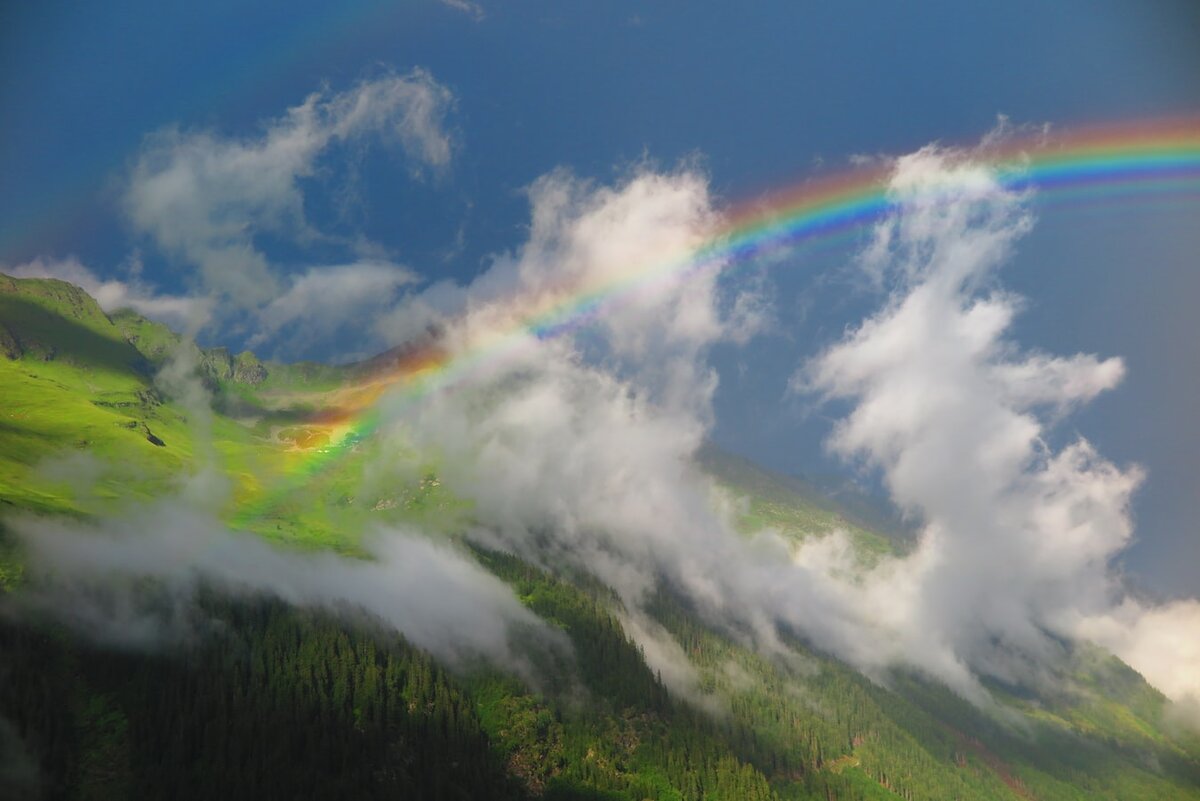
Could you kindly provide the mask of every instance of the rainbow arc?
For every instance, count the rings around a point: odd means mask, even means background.
[[[499,328],[475,335],[469,345],[453,350],[434,343],[413,348],[344,390],[342,400],[309,422],[327,429],[322,445],[307,449],[291,486],[310,477],[375,430],[380,421],[379,401],[386,396],[401,404],[456,387],[503,365],[513,352],[536,339],[554,338],[573,332],[663,282],[686,281],[691,274],[709,270],[731,271],[807,244],[853,241],[868,228],[900,210],[904,202],[887,191],[892,165],[881,163],[805,182],[760,196],[728,209],[720,226],[700,247],[674,258],[630,266],[611,281],[529,299],[512,299],[513,310]],[[969,154],[971,159],[990,168],[1001,188],[1027,193],[1033,205],[1080,205],[1165,199],[1173,203],[1200,202],[1200,118],[1182,118],[1085,128],[1063,133],[1011,137]]]

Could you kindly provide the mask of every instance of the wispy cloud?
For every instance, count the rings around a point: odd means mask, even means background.
[[[319,156],[333,144],[359,141],[371,137],[400,146],[416,167],[443,169],[451,162],[452,143],[442,124],[454,101],[450,92],[421,69],[405,75],[389,74],[337,94],[319,91],[268,124],[260,137],[245,139],[230,138],[211,131],[164,130],[148,138],[129,176],[124,206],[136,230],[150,238],[156,246],[197,271],[200,289],[244,309],[254,309],[280,294],[283,279],[256,244],[256,236],[267,233],[309,242],[318,236],[306,219],[300,179],[313,175]]]
[[[354,330],[359,341],[370,338],[373,322],[395,304],[400,289],[417,281],[419,277],[407,268],[390,262],[368,261],[343,265],[315,267],[286,279],[287,288],[277,297],[265,305],[257,315],[257,331],[247,344],[252,347],[271,342],[280,342],[279,350],[286,356],[310,352],[347,330]]]
[[[451,165],[455,145],[445,123],[455,104],[454,95],[423,69],[403,74],[387,73],[341,92],[317,91],[279,117],[266,121],[257,136],[235,137],[208,130],[163,129],[147,137],[127,175],[122,201],[129,222],[155,257],[165,257],[182,268],[189,295],[163,294],[142,278],[138,258],[125,275],[102,277],[78,260],[41,258],[5,270],[19,277],[54,277],[79,285],[95,297],[106,311],[127,307],[193,335],[213,325],[279,357],[325,355],[348,342],[329,343],[329,337],[342,333],[358,352],[381,347],[375,320],[416,277],[378,245],[359,235],[338,236],[317,229],[305,214],[306,183],[329,165],[331,157],[357,158],[360,145],[376,141],[404,153],[415,179],[442,174]],[[325,251],[346,252],[345,263],[275,264],[262,244],[264,238],[304,250],[319,244]]]
[[[529,660],[531,646],[570,654],[568,640],[523,606],[508,586],[482,568],[465,549],[412,531],[379,525],[362,532],[365,558],[302,552],[268,544],[253,534],[232,531],[221,522],[221,510],[228,508],[232,486],[218,468],[212,430],[211,396],[195,372],[195,347],[180,346],[155,382],[186,411],[196,438],[197,469],[181,477],[176,491],[162,498],[130,501],[123,508],[91,520],[8,515],[4,526],[22,541],[27,579],[20,592],[4,597],[4,609],[50,614],[91,638],[128,647],[163,647],[204,632],[195,630],[198,593],[209,586],[234,596],[269,595],[298,606],[325,608],[334,612],[362,609],[452,666],[485,659],[537,682]],[[45,467],[62,478],[86,484],[95,466],[59,462]]]
[[[439,0],[439,2],[448,7],[455,10],[466,14],[476,21],[481,21],[486,16],[484,9],[480,4],[466,0]]]
[[[414,533],[380,529],[369,539],[370,559],[343,558],[329,553],[307,554],[272,547],[253,535],[232,533],[220,524],[194,491],[135,508],[91,526],[65,520],[19,519],[6,521],[27,545],[31,587],[11,603],[48,611],[91,637],[127,646],[150,647],[195,635],[185,624],[200,587],[206,584],[237,595],[270,594],[295,605],[337,609],[348,607],[366,610],[416,644],[452,664],[484,656],[508,667],[524,670],[524,658],[512,645],[519,632],[540,632],[549,642],[558,643],[539,620],[519,603],[509,588],[461,552]],[[162,581],[163,593],[146,592],[146,586],[130,580],[146,577]]]

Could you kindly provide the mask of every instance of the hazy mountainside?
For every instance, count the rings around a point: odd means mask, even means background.
[[[742,521],[744,529],[751,531],[769,527],[797,540],[841,529],[849,534],[862,556],[868,557],[903,551],[910,546],[913,535],[878,502],[847,487],[838,487],[843,498],[836,498],[816,485],[798,477],[781,475],[761,468],[749,460],[708,445],[696,455],[700,466],[723,486],[743,500]]]
[[[165,496],[200,464],[213,461],[232,484],[222,514],[229,524],[291,548],[363,553],[358,534],[369,521],[395,521],[461,543],[465,553],[509,586],[526,609],[567,636],[569,651],[546,651],[529,642],[527,677],[481,662],[447,668],[360,610],[297,610],[266,596],[228,598],[214,585],[184,612],[191,636],[143,650],[118,649],[79,638],[54,618],[12,603],[28,587],[20,546],[0,527],[0,798],[247,798],[852,799],[1200,799],[1200,740],[1170,725],[1165,698],[1122,663],[1096,648],[1064,643],[1060,674],[1039,687],[991,686],[999,711],[984,713],[939,685],[900,671],[872,681],[785,631],[789,655],[770,658],[747,648],[738,633],[711,625],[668,589],[658,591],[652,613],[695,672],[692,689],[671,691],[632,637],[615,594],[593,580],[462,542],[473,509],[439,484],[436,464],[415,458],[382,481],[370,471],[386,444],[367,435],[320,473],[300,469],[329,436],[321,411],[335,405],[370,366],[281,365],[221,349],[197,350],[165,327],[127,311],[106,316],[85,292],[58,281],[0,279],[0,509],[5,517],[26,514],[98,519],[131,499]],[[845,530],[865,563],[907,547],[906,535],[883,526],[866,505],[835,502],[810,485],[765,471],[738,457],[706,448],[699,461],[724,489],[747,532],[769,527],[794,540]],[[201,376],[216,400],[208,436],[197,432],[206,412],[176,398],[164,366],[182,347],[179,363]],[[171,603],[151,582],[141,588],[147,605]]]

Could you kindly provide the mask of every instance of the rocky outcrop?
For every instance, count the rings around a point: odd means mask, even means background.
[[[217,383],[236,383],[250,385],[260,385],[267,377],[268,371],[265,365],[250,351],[245,351],[233,357],[224,346],[201,350],[199,368],[204,376]]]
[[[0,353],[6,358],[10,360],[15,360],[20,358],[23,354],[23,349],[19,341],[13,333],[2,323],[0,323]]]
[[[165,442],[151,431],[147,425],[143,423],[142,427],[146,437],[147,441],[156,446],[161,447],[165,447]]]
[[[250,351],[243,351],[233,360],[232,378],[234,382],[254,386],[262,383],[268,377],[268,371],[265,365]]]

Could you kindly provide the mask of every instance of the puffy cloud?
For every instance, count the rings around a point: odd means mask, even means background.
[[[706,263],[680,270],[708,240],[718,221],[704,177],[695,171],[660,174],[644,171],[617,188],[594,187],[560,172],[542,178],[531,187],[532,227],[529,241],[511,261],[500,261],[493,269],[493,274],[513,273],[521,297],[549,298],[566,305],[570,314],[578,310],[577,298],[616,289],[590,319],[622,371],[653,394],[664,406],[702,408],[716,380],[702,359],[705,348],[728,335],[718,311],[717,292],[718,264]],[[487,313],[477,308],[475,317]]]
[[[592,572],[619,592],[630,615],[630,629],[662,666],[672,652],[641,608],[663,576],[714,611],[739,602],[720,566],[739,559],[741,544],[723,519],[712,512],[711,487],[693,466],[692,456],[705,437],[716,378],[704,358],[712,343],[747,336],[746,308],[761,308],[718,281],[720,264],[688,265],[692,254],[712,237],[718,221],[703,175],[687,169],[667,174],[641,170],[614,187],[596,186],[559,171],[531,186],[532,222],[528,241],[518,251],[501,256],[469,286],[438,284],[399,305],[393,324],[435,330],[471,372],[454,371],[457,382],[414,402],[400,398],[387,414],[423,450],[439,454],[443,480],[454,491],[471,499],[483,527],[472,536],[552,567],[571,566]],[[689,668],[662,671],[682,693],[695,689]]]
[[[138,278],[136,271],[129,281],[100,278],[74,257],[58,260],[41,258],[12,268],[4,267],[2,271],[19,278],[54,278],[79,286],[95,299],[106,313],[129,307],[148,318],[160,321],[176,328],[190,329],[203,324],[211,312],[211,303],[206,299],[187,296],[160,294]]]
[[[335,95],[319,91],[268,125],[260,138],[230,139],[211,132],[162,131],[149,137],[132,170],[125,195],[125,208],[136,230],[150,237],[159,247],[198,269],[203,288],[249,310],[268,302],[279,292],[282,281],[254,242],[257,235],[269,233],[310,240],[316,235],[305,219],[300,179],[313,175],[320,155],[334,143],[354,142],[370,135],[400,145],[416,165],[439,169],[449,164],[452,147],[442,121],[454,101],[449,91],[421,69],[404,76],[390,74]]]
[[[1085,637],[1109,646],[1175,697],[1185,697],[1193,660],[1157,623],[1159,613],[1194,630],[1183,611],[1129,606],[1111,563],[1133,536],[1128,504],[1142,473],[1107,461],[1083,438],[1052,449],[1047,434],[1061,417],[1122,380],[1121,360],[1023,351],[1006,336],[1021,300],[999,288],[996,272],[1032,224],[1023,196],[1004,190],[969,153],[929,148],[897,161],[891,189],[899,211],[879,226],[863,262],[891,291],[881,309],[808,364],[794,379],[794,388],[848,401],[851,409],[828,441],[832,451],[880,473],[895,502],[922,524],[914,551],[864,570],[845,536],[834,533],[796,548],[767,533],[748,541],[735,533],[690,460],[708,430],[713,377],[704,360],[708,346],[737,336],[736,302],[724,302],[716,265],[662,271],[609,303],[584,327],[520,329],[530,314],[630,280],[627,269],[674,263],[712,232],[715,218],[700,176],[640,174],[617,188],[596,188],[557,173],[534,185],[530,240],[467,287],[442,287],[439,298],[411,298],[471,369],[437,392],[398,404],[390,414],[422,448],[441,454],[446,484],[473,501],[484,527],[472,536],[546,564],[587,570],[615,588],[648,652],[670,656],[644,615],[645,600],[665,580],[704,614],[765,649],[780,651],[776,627],[786,625],[875,676],[901,664],[933,675],[979,703],[988,702],[979,674],[1032,684],[1052,677],[1065,656],[1059,638]],[[689,671],[681,669],[677,689],[689,691]],[[481,347],[501,331],[504,348]]]
[[[994,272],[1031,224],[1021,196],[1003,190],[970,154],[931,147],[897,161],[890,189],[901,210],[879,226],[863,260],[893,290],[883,308],[814,360],[794,380],[794,386],[853,404],[828,441],[833,452],[880,471],[894,501],[924,524],[915,553],[857,579],[860,590],[847,607],[885,622],[892,659],[918,665],[972,693],[969,671],[1029,681],[1052,664],[1059,650],[1051,635],[1087,637],[1111,648],[1173,697],[1196,690],[1196,648],[1180,644],[1200,641],[1200,623],[1191,604],[1155,608],[1121,600],[1124,590],[1109,566],[1133,536],[1128,503],[1141,478],[1140,469],[1113,466],[1082,437],[1056,451],[1047,442],[1049,426],[1067,411],[1119,383],[1124,372],[1121,360],[1082,355],[1059,357],[1023,352],[1005,336],[1021,301],[997,287]]]
[[[690,261],[697,249],[711,240],[719,220],[704,175],[689,168],[663,174],[643,168],[615,187],[597,186],[560,170],[538,179],[530,188],[531,222],[529,239],[518,251],[498,256],[486,271],[465,287],[443,281],[406,298],[379,323],[379,330],[397,342],[432,327],[443,330],[453,348],[472,351],[489,338],[531,326],[539,331],[532,339],[558,338],[585,345],[590,359],[601,361],[619,377],[633,382],[662,406],[706,415],[717,377],[703,359],[709,346],[720,340],[747,341],[768,316],[762,285],[726,286],[720,281],[720,263]]]
[[[470,392],[450,392],[402,412],[428,447],[459,455],[446,459],[448,470],[467,470],[481,478],[478,493],[491,493],[484,519],[512,520],[516,525],[544,526],[556,515],[550,511],[517,521],[501,507],[531,504],[574,505],[575,524],[598,529],[624,510],[619,497],[690,472],[688,457],[703,439],[715,375],[705,363],[706,349],[715,342],[745,334],[744,314],[722,315],[722,298],[736,311],[747,306],[718,285],[719,264],[704,264],[699,269],[681,268],[701,244],[708,242],[718,221],[703,176],[689,169],[665,174],[642,170],[616,187],[599,187],[555,171],[529,189],[533,213],[529,239],[518,251],[501,256],[468,287],[440,283],[402,303],[391,321],[437,329],[446,345],[480,366],[475,375],[467,376]],[[707,508],[686,482],[661,495],[681,507]],[[656,513],[630,510],[631,521],[620,527],[635,533],[649,526]],[[488,392],[489,381],[505,387],[503,391]],[[477,409],[477,397],[488,396],[487,406]],[[492,472],[505,475],[487,488]],[[511,462],[521,466],[510,471],[501,468]]]
[[[636,605],[653,590],[660,569],[705,573],[690,554],[683,532],[697,539],[714,529],[707,498],[687,459],[702,440],[704,428],[688,417],[663,414],[626,384],[601,371],[577,363],[569,349],[556,343],[531,347],[518,371],[511,362],[503,373],[483,383],[480,392],[449,392],[405,411],[414,438],[422,448],[442,455],[444,482],[474,501],[479,519],[492,529],[503,545],[537,561],[557,565],[566,560],[591,571]]]

